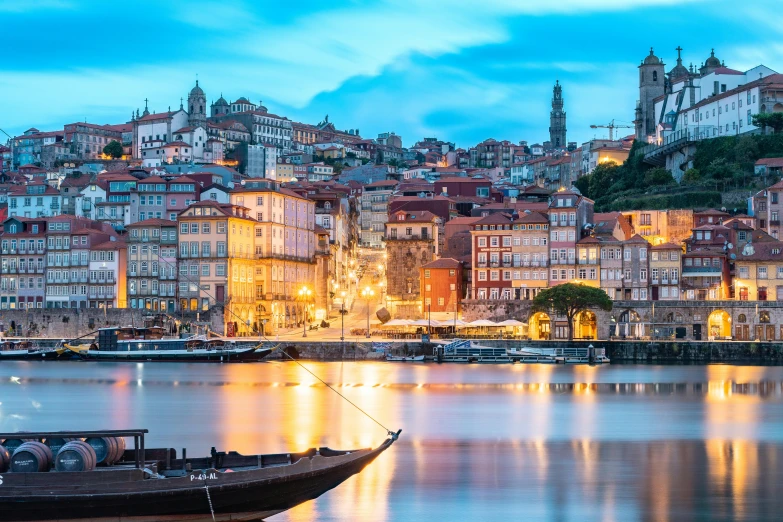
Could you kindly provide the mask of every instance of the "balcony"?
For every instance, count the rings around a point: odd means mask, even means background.
[[[770,220],[769,223],[770,226],[780,226],[780,220]]]
[[[506,268],[512,267],[512,262],[510,261],[503,261],[502,264],[503,267]]]
[[[581,265],[597,265],[598,261],[594,259],[579,259],[578,264]]]
[[[704,276],[722,277],[722,272],[721,268],[717,267],[695,266],[682,266],[683,276],[699,277]]]
[[[487,267],[487,263],[485,262],[477,262],[477,267],[480,268],[485,268]]]

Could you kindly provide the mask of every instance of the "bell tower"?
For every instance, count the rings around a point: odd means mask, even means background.
[[[550,126],[549,130],[551,147],[556,148],[564,148],[567,146],[566,133],[566,114],[564,110],[564,104],[562,94],[562,87],[557,80],[553,89],[552,108],[550,115]]]
[[[635,122],[636,132],[636,139],[648,142],[648,137],[656,135],[655,99],[665,93],[665,65],[654,53],[652,47],[648,56],[644,59],[639,67],[639,97]]]
[[[204,91],[199,87],[198,80],[196,80],[196,85],[190,92],[188,96],[188,124],[192,127],[200,126],[206,129],[206,97]]]

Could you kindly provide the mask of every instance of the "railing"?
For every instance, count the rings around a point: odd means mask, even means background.
[[[598,264],[598,260],[586,259],[579,259],[578,264],[581,265],[596,265]]]
[[[722,271],[720,267],[715,267],[709,266],[711,267],[701,266],[683,266],[682,268],[683,274],[688,273],[717,273],[721,275]]]
[[[485,268],[487,267],[487,263],[485,262],[478,262],[477,265],[478,268]]]

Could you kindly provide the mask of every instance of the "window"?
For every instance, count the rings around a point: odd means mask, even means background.
[[[759,266],[758,269],[758,273],[757,275],[759,279],[767,279],[767,267],[763,266]]]
[[[183,222],[183,223],[180,224],[180,234],[187,234],[189,229],[188,226],[188,224]]]

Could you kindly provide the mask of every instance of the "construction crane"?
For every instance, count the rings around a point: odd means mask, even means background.
[[[609,140],[613,142],[613,132],[615,128],[636,128],[632,125],[616,124],[614,119],[606,125],[590,125],[590,128],[594,129],[599,128],[608,128],[609,132]]]

